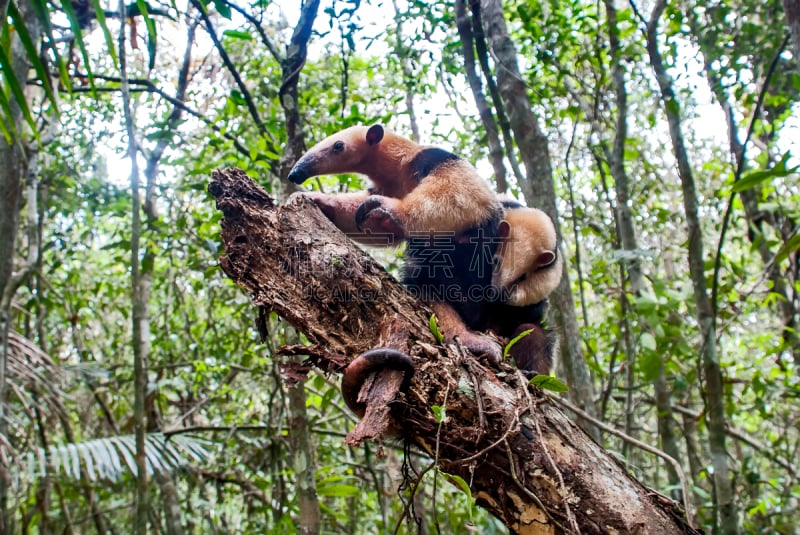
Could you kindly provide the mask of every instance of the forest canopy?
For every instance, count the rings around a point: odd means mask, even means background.
[[[427,454],[396,439],[354,447],[344,441],[357,419],[342,402],[338,375],[312,368],[300,383],[286,382],[286,368],[301,366],[309,337],[274,313],[266,313],[220,269],[222,216],[207,188],[213,170],[238,167],[280,203],[298,189],[286,176],[304,151],[332,133],[353,125],[383,124],[404,137],[452,151],[472,163],[495,190],[548,213],[557,224],[566,273],[550,300],[548,324],[559,338],[555,377],[568,386],[566,414],[654,495],[686,505],[690,524],[709,533],[788,533],[796,531],[800,508],[797,456],[800,449],[800,145],[800,2],[793,0],[652,1],[454,0],[443,2],[349,0],[136,2],[0,0],[4,21],[0,38],[0,459],[0,532],[337,533],[523,532],[478,508],[468,480],[443,471]],[[364,190],[364,177],[350,174],[311,179],[301,188],[332,193]],[[399,273],[401,251],[368,249],[392,276]],[[552,523],[549,532],[594,532],[592,526]]]

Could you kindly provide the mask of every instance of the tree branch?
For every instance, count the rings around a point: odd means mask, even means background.
[[[226,4],[229,5],[232,9],[238,13],[254,27],[260,36],[262,44],[266,47],[276,61],[281,62],[282,58],[276,47],[269,38],[264,30],[261,26],[260,21],[251,15],[248,11],[232,2],[226,0]]]
[[[131,87],[129,92],[145,91],[155,93],[171,104],[198,119],[204,123],[227,140],[231,141],[238,152],[245,156],[249,157],[250,151],[240,143],[236,137],[224,131],[215,122],[188,106],[185,102],[170,95],[155,85],[151,80],[144,79],[131,78],[127,80],[128,84],[141,87]],[[95,80],[120,83],[123,81],[118,77],[94,75]],[[98,87],[93,90],[102,92],[107,91],[120,91],[120,88],[112,87]],[[89,92],[90,88],[73,88],[73,92]],[[86,75],[77,74],[78,77]]]
[[[256,124],[260,132],[265,138],[269,139],[268,133],[261,119],[256,107],[253,99],[247,87],[219,39],[215,29],[208,15],[205,7],[201,5],[197,0],[190,0],[190,2],[198,11],[205,24],[207,32],[211,38],[223,62],[230,73],[241,92],[251,116]]]
[[[472,29],[471,20],[466,11],[465,0],[456,0],[455,7],[457,28],[459,33],[464,59],[465,72],[487,137],[491,162],[494,170],[497,193],[505,193],[508,188],[505,167],[503,163],[503,150],[500,142],[497,124],[483,92],[481,81],[475,68],[474,39]],[[511,153],[514,147],[509,147]]]

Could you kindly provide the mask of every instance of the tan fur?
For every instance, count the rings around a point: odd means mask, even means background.
[[[422,181],[419,185],[403,198],[398,211],[400,218],[407,223],[407,229],[411,232],[422,232],[432,229],[439,231],[458,231],[477,226],[486,221],[498,204],[494,194],[472,166],[463,159],[444,162]]]
[[[369,194],[367,191],[358,191],[356,192],[341,193],[334,196],[318,192],[303,192],[302,195],[314,201],[331,221],[344,233],[350,235],[359,233],[352,215],[357,210],[358,206],[368,198]]]
[[[459,232],[485,222],[498,207],[498,202],[488,184],[478,174],[473,166],[461,159],[444,162],[420,182],[413,177],[410,165],[415,156],[426,147],[384,129],[382,139],[374,145],[367,144],[368,126],[353,126],[330,136],[307,151],[297,163],[295,168],[302,168],[310,177],[325,174],[359,173],[367,176],[374,185],[373,193],[400,201],[386,201],[409,233],[435,231],[444,232],[448,231]],[[335,153],[333,148],[338,141],[344,143],[344,149]]]
[[[379,194],[400,198],[404,196],[415,186],[408,175],[403,173],[402,169],[406,154],[414,154],[420,149],[419,145],[394,134],[385,129],[383,138],[377,145],[369,145],[366,141],[368,126],[353,126],[338,132],[326,138],[307,151],[295,166],[307,166],[311,176],[330,174],[359,173],[367,176],[374,184]],[[337,153],[333,152],[333,145],[339,141],[344,142],[344,151]]]
[[[542,211],[534,208],[507,208],[504,218],[510,225],[509,237],[499,246],[497,253],[499,260],[496,264],[492,282],[493,287],[508,296],[507,303],[513,306],[523,306],[544,301],[560,282],[563,269],[563,260],[557,250],[557,237],[555,227],[549,216]],[[548,252],[554,253],[556,257],[554,264],[544,267],[541,262],[542,254],[546,257]],[[524,280],[519,279],[525,274]]]

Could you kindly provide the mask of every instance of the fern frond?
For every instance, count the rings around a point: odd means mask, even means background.
[[[135,477],[137,473],[135,458],[135,435],[121,435],[96,439],[83,442],[65,444],[29,452],[27,456],[27,475],[32,479],[45,476],[59,476],[78,481],[85,477],[92,481],[120,481],[126,474]],[[204,442],[199,439],[183,435],[177,435],[167,438],[161,433],[152,433],[145,436],[145,451],[147,471],[149,477],[156,473],[169,473],[192,464],[204,462],[209,455]]]

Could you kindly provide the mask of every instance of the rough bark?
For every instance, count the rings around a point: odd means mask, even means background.
[[[668,122],[673,151],[677,164],[682,190],[682,196],[689,238],[688,259],[695,300],[696,314],[701,336],[701,362],[705,387],[704,398],[709,436],[709,446],[713,468],[714,490],[720,528],[723,533],[738,533],[738,519],[732,483],[727,463],[726,422],[722,373],[716,343],[716,327],[711,300],[708,294],[705,274],[703,244],[695,183],[684,141],[679,106],[673,86],[673,82],[664,64],[658,45],[658,24],[666,6],[666,0],[659,0],[653,8],[646,30],[647,48]]]
[[[500,0],[481,0],[480,5],[484,29],[496,62],[496,74],[499,92],[502,98],[516,142],[525,165],[526,179],[520,185],[528,204],[541,209],[548,213],[558,226],[558,216],[552,170],[547,138],[540,129],[538,119],[532,111],[526,85],[518,68],[516,49],[508,33]],[[567,380],[573,386],[570,395],[574,402],[591,415],[596,415],[594,386],[582,350],[569,277],[566,270],[560,285],[551,295],[550,299],[555,327],[560,336],[561,361]]]
[[[4,136],[0,136],[0,441],[5,442],[7,423],[6,412],[7,391],[6,387],[9,351],[9,337],[11,330],[11,300],[13,296],[9,290],[12,284],[14,264],[15,245],[19,220],[20,200],[25,173],[26,161],[22,133],[22,113],[20,104],[11,93],[9,94],[9,114],[3,119],[7,121],[9,130],[13,128],[16,136],[9,144]],[[9,50],[5,51],[9,56],[13,76],[24,86],[30,66],[27,54],[21,42],[13,31],[11,38]],[[0,462],[0,533],[8,532],[10,521],[7,511],[8,487],[9,477],[4,466]],[[41,31],[41,26],[29,2],[22,0],[17,5],[32,40],[37,41]],[[0,2],[0,11],[3,15],[4,28],[6,19],[7,2]],[[0,443],[0,454],[4,459],[9,457],[4,444]]]
[[[515,533],[698,533],[683,521],[673,501],[660,497],[631,477],[620,463],[569,420],[547,396],[527,385],[513,368],[503,364],[500,370],[489,368],[454,345],[439,346],[428,328],[429,309],[416,301],[375,262],[334,227],[310,201],[299,198],[277,209],[269,196],[238,169],[214,171],[209,188],[223,214],[221,235],[226,252],[219,264],[236,283],[250,293],[255,304],[277,312],[308,337],[310,346],[283,348],[282,354],[309,354],[307,363],[327,372],[340,372],[349,360],[366,350],[382,346],[403,350],[415,358],[416,372],[408,391],[388,397],[395,401],[376,407],[376,399],[369,395],[368,411],[386,408],[387,419],[373,428],[365,428],[366,417],[356,429],[362,437],[379,436],[390,427],[415,446],[436,458],[439,469],[467,480],[478,503],[500,519]],[[382,371],[388,381],[373,380],[373,388],[390,388],[395,373]],[[447,417],[441,425],[435,419],[431,406],[445,407]],[[286,372],[295,375],[304,371],[294,366]]]

